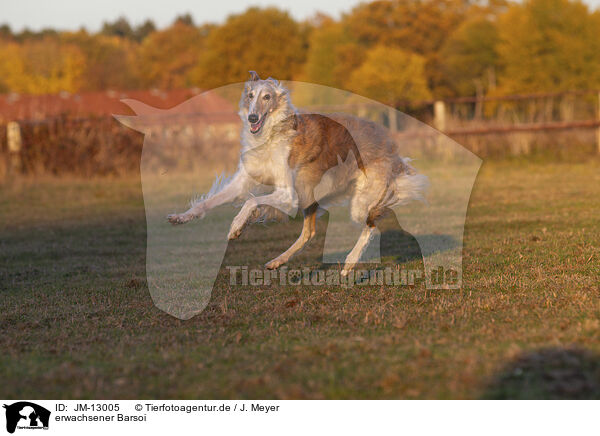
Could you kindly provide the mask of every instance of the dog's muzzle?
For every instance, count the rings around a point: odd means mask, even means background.
[[[265,119],[265,115],[259,118],[260,117],[256,114],[251,114],[248,116],[248,120],[250,123],[250,132],[254,134],[258,133],[262,127],[263,124]]]

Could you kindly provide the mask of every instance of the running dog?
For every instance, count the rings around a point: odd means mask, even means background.
[[[245,84],[238,110],[243,124],[241,135],[241,155],[237,171],[226,183],[194,202],[189,210],[180,214],[168,215],[167,220],[173,224],[184,224],[195,218],[202,218],[209,210],[226,203],[246,201],[232,223],[228,236],[230,240],[238,238],[248,223],[264,220],[278,210],[291,215],[299,207],[304,215],[302,232],[297,240],[282,254],[265,265],[273,270],[284,264],[315,236],[317,213],[331,205],[348,201],[351,220],[362,227],[360,237],[346,259],[341,273],[346,276],[360,259],[374,234],[376,221],[387,208],[422,198],[428,180],[409,164],[410,160],[399,156],[396,145],[385,128],[366,120],[343,114],[329,115],[301,113],[292,104],[288,90],[273,78],[261,80],[256,72],[250,71],[251,77]],[[271,186],[273,191],[267,194],[254,192],[258,187]]]

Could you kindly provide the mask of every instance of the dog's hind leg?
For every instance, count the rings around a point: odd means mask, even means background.
[[[354,267],[357,262],[358,262],[368,246],[370,242],[373,237],[375,231],[375,227],[370,225],[366,225],[363,229],[355,245],[351,251],[346,258],[344,266],[341,272],[341,276],[346,276]]]
[[[302,232],[298,238],[286,251],[276,258],[272,260],[265,265],[267,269],[275,269],[288,262],[291,257],[298,252],[315,236],[316,230],[316,214],[318,206],[315,202],[312,205],[305,209],[303,211],[304,218]]]
[[[375,221],[380,216],[383,211],[381,205],[388,196],[388,185],[386,176],[389,172],[389,167],[385,164],[379,163],[378,167],[371,166],[370,171],[369,178],[360,178],[350,203],[350,214],[352,221],[363,226],[361,233],[353,248],[347,256],[345,260],[344,266],[341,272],[342,276],[346,276],[360,260],[366,250],[374,235],[376,230]]]

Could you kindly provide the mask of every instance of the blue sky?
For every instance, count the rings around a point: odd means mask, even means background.
[[[290,12],[297,20],[311,16],[317,11],[321,11],[337,18],[343,12],[348,11],[354,6],[360,3],[360,0],[303,0],[289,1],[255,0],[248,2],[240,0],[168,0],[103,0],[97,1],[75,0],[0,0],[0,23],[8,23],[17,32],[25,27],[36,30],[47,27],[66,30],[75,30],[83,26],[92,31],[98,30],[104,20],[113,20],[120,16],[126,16],[132,24],[139,24],[149,17],[160,27],[164,27],[173,21],[174,17],[183,13],[190,12],[197,23],[212,22],[222,22],[229,14],[241,12],[251,5],[265,6],[275,5]],[[600,0],[585,0],[593,8],[600,6]]]

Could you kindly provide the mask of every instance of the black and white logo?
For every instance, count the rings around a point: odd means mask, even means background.
[[[21,401],[8,405],[2,405],[6,410],[6,430],[10,433],[14,433],[16,429],[48,429],[50,416],[51,412],[45,408],[34,403],[25,401]]]

